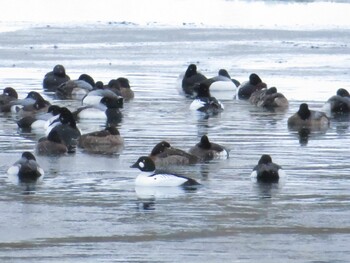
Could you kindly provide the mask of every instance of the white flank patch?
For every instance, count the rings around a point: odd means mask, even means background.
[[[224,91],[232,93],[231,100],[232,98],[236,92],[236,86],[231,80],[225,81],[223,81],[219,80],[221,81],[216,81],[210,85],[210,90],[213,94],[214,93],[218,91]]]
[[[174,175],[168,174],[159,174],[151,176],[149,175],[152,173],[143,172],[138,175],[135,181],[135,185],[137,186],[154,187],[174,187],[182,185],[187,179]]]
[[[190,105],[190,110],[197,110],[204,106],[205,104],[204,102],[198,99],[195,99]]]
[[[83,111],[79,113],[79,118],[84,119],[106,119],[106,113],[98,109],[92,108],[87,108],[89,109],[84,109]]]
[[[216,154],[216,158],[219,159],[227,159],[229,155],[227,151],[225,150],[222,151]]]
[[[321,111],[325,113],[327,117],[331,117],[331,104],[328,102],[327,102],[322,106]]]
[[[44,177],[45,173],[43,169],[40,167],[37,168],[38,172],[42,175],[36,180],[38,181],[42,181]]]
[[[32,129],[38,129],[36,130],[43,129],[45,128],[46,121],[44,120],[38,120],[34,122],[33,122],[31,126]]]
[[[59,118],[59,115],[55,115],[57,116],[54,116],[47,120],[44,126],[44,128],[46,131],[49,127],[50,126],[51,126],[53,122]]]
[[[86,105],[96,105],[100,103],[102,96],[89,95],[87,96],[83,99],[83,104]]]
[[[254,170],[251,174],[250,176],[251,180],[251,181],[256,182],[257,182],[257,172]]]
[[[8,174],[11,175],[17,175],[19,171],[19,167],[16,165],[14,165],[10,167],[7,171]]]

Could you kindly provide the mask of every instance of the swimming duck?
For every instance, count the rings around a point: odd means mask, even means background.
[[[11,87],[6,87],[3,91],[3,92],[0,96],[0,112],[2,112],[4,111],[3,108],[12,107],[8,105],[10,104],[9,103],[13,101],[18,99],[18,95],[15,89]]]
[[[285,174],[283,170],[282,171],[282,167],[272,162],[272,159],[270,155],[265,154],[263,155],[262,155],[258,163],[253,169],[252,174],[251,172],[251,177],[257,180],[257,182],[266,183],[277,183],[279,180],[281,176],[285,176]]]
[[[43,87],[45,90],[52,91],[56,91],[56,90],[61,84],[66,82],[66,81],[70,80],[70,78],[66,73],[64,66],[60,65],[56,65],[53,69],[53,71],[47,73],[44,77],[43,83]]]
[[[98,105],[103,97],[108,97],[116,99],[118,99],[122,97],[120,93],[118,93],[118,94],[111,90],[107,87],[105,87],[101,81],[97,81],[99,82],[96,82],[95,88],[86,94],[82,99],[83,105]]]
[[[204,80],[199,83],[193,85],[192,89],[193,89],[192,93],[195,95],[197,91],[196,92],[196,87],[198,87],[198,85],[205,85],[209,88],[211,93],[214,94],[214,98],[218,98],[221,100],[231,99],[233,98],[229,95],[236,94],[237,87],[230,77],[228,73],[225,69],[220,69],[218,75],[217,75],[211,78]]]
[[[281,93],[277,92],[277,88],[275,87],[270,87],[272,88],[258,90],[252,93],[249,99],[250,102],[254,105],[259,106],[257,107],[262,107],[270,109],[277,108],[287,108],[289,104],[288,101],[285,96]]]
[[[348,114],[350,113],[350,95],[348,91],[346,89],[340,88],[339,90],[338,88],[336,95],[333,96],[327,100],[327,101],[322,108],[323,111],[326,112],[327,116],[335,115]]]
[[[60,99],[75,99],[80,100],[94,88],[95,84],[95,82],[93,78],[87,74],[81,74],[77,80],[69,80],[63,83],[59,86],[57,88],[55,93],[57,98]]]
[[[16,178],[16,181],[24,183],[34,183],[41,180],[44,176],[44,171],[39,165],[36,160],[35,156],[31,153],[26,151],[27,152],[23,152],[21,158],[17,161],[10,167],[8,168],[7,173],[10,177],[15,178]]]
[[[238,88],[238,94],[237,94],[239,99],[249,99],[252,93],[256,91],[256,90],[260,90],[264,88],[267,88],[267,86],[261,79],[257,74],[253,73],[249,76],[249,81],[242,83]]]
[[[29,115],[24,117],[17,121],[17,124],[19,128],[24,129],[43,130],[43,132],[47,129],[51,122],[53,122],[55,117],[57,118],[60,113],[60,111],[61,107],[57,105],[50,105],[48,108],[47,113],[38,113],[34,115]]]
[[[182,89],[185,94],[186,95],[191,96],[195,95],[193,89],[195,84],[198,84],[203,81],[207,79],[204,75],[198,72],[197,71],[197,66],[194,64],[190,64],[187,69],[182,79]]]
[[[130,168],[137,168],[141,170],[141,173],[136,177],[135,182],[135,186],[156,187],[174,187],[178,186],[187,187],[199,186],[200,185],[196,180],[183,176],[174,174],[160,173],[156,173],[156,167],[154,161],[150,157],[146,156],[141,156]]]
[[[301,103],[299,109],[296,113],[289,117],[287,122],[289,128],[298,129],[304,128],[313,129],[324,129],[329,127],[330,123],[329,119],[324,112],[312,110],[310,110],[307,103]]]
[[[79,108],[74,114],[76,114],[79,119],[102,119],[107,121],[107,124],[111,125],[115,125],[121,122],[122,118],[122,114],[120,110],[123,106],[123,99],[122,97],[114,98],[108,97],[104,97],[100,99],[100,103],[97,105],[90,105]]]
[[[19,116],[23,117],[28,115],[32,115],[37,113],[39,112],[43,112],[47,111],[48,107],[51,105],[49,101],[45,100],[41,94],[35,91],[30,91],[24,99],[19,99],[11,101],[8,105],[11,106],[5,111],[11,111],[9,112],[15,113]]]
[[[194,90],[197,94],[197,95],[193,101],[190,105],[190,109],[202,112],[208,115],[214,115],[219,113],[223,111],[224,109],[224,105],[214,97],[212,97],[209,90],[209,86],[204,82],[195,85]]]
[[[157,167],[163,166],[174,165],[187,165],[194,164],[198,162],[198,157],[180,149],[172,147],[167,141],[161,141],[160,143],[156,144],[152,150],[150,155],[149,156],[155,163]]]
[[[118,130],[115,126],[109,126],[104,129],[105,130],[97,131],[81,135],[78,141],[78,146],[86,151],[91,153],[108,154],[119,152],[123,149],[124,145],[124,140],[121,136]]]
[[[112,90],[114,93],[122,97],[127,101],[133,99],[134,97],[134,93],[130,86],[129,80],[127,78],[123,77],[119,77],[119,78],[111,80],[108,84],[108,89]]]
[[[237,80],[232,78],[231,77],[226,69],[220,69],[218,72],[218,76],[220,76],[225,77],[229,79],[234,83],[236,87],[239,87],[241,83]]]
[[[201,141],[194,146],[190,148],[189,153],[190,153],[198,157],[201,162],[203,162],[215,159],[219,159],[228,158],[229,156],[228,150],[224,147],[218,144],[210,142],[206,134],[201,137]]]
[[[62,141],[57,131],[58,130],[52,130],[48,135],[47,137],[40,138],[38,141],[36,145],[36,153],[39,155],[59,155],[64,154],[68,152],[68,148],[67,147]]]
[[[62,141],[66,146],[68,148],[69,152],[74,152],[78,140],[81,135],[81,133],[76,124],[76,122],[73,115],[71,111],[65,107],[60,108],[60,114],[58,119],[50,125],[48,129],[46,131],[47,137],[53,130],[57,131],[58,135]]]

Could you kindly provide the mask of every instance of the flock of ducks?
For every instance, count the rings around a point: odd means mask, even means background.
[[[125,101],[130,101],[135,97],[127,78],[112,79],[106,86],[101,81],[95,82],[91,76],[83,74],[76,80],[71,80],[62,65],[56,65],[53,70],[45,75],[43,82],[43,89],[55,93],[56,98],[81,100],[83,106],[72,111],[67,108],[56,105],[52,105],[37,92],[32,91],[23,99],[19,99],[16,90],[10,87],[5,88],[0,96],[0,112],[16,114],[18,119],[17,124],[20,129],[44,129],[45,137],[40,138],[36,144],[35,151],[37,155],[57,155],[69,153],[74,153],[77,147],[92,153],[114,153],[120,151],[124,145],[124,141],[116,126],[122,119],[121,109]],[[184,95],[193,100],[190,106],[190,110],[197,111],[209,116],[217,114],[224,110],[224,105],[213,95],[218,91],[225,90],[234,91],[234,98],[241,100],[247,100],[253,105],[271,110],[276,109],[285,109],[289,106],[287,98],[274,87],[268,88],[258,75],[253,73],[249,76],[249,80],[243,83],[231,78],[226,70],[220,69],[217,76],[209,78],[198,72],[196,64],[190,64],[184,74],[180,76],[181,89]],[[138,168],[141,172],[134,182],[138,186],[172,186],[195,187],[201,184],[193,179],[184,176],[157,172],[156,167],[165,167],[169,165],[189,165],[206,162],[216,159],[229,157],[229,152],[224,146],[211,142],[207,136],[203,135],[198,143],[187,152],[173,147],[166,140],[156,144],[149,155],[140,157],[131,167]],[[344,89],[339,89],[336,94],[327,101],[321,111],[310,110],[307,103],[300,104],[299,110],[288,118],[288,127],[295,129],[321,129],[329,127],[331,117],[340,114],[348,114],[350,110],[350,94]],[[16,178],[20,183],[34,183],[43,179],[44,173],[31,152],[27,151],[6,171],[9,175]],[[284,172],[278,164],[273,163],[271,156],[263,154],[251,174],[258,182],[271,183],[277,183]],[[105,129],[84,134],[76,126],[80,119],[101,118],[107,121]]]

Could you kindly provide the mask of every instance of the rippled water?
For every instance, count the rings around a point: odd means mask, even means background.
[[[288,130],[287,118],[297,110],[301,102],[308,102],[313,109],[317,109],[341,87],[349,88],[350,55],[348,46],[350,35],[348,31],[303,31],[216,29],[156,29],[110,25],[100,25],[96,27],[70,28],[45,27],[0,34],[0,78],[2,87],[11,86],[17,89],[23,98],[29,90],[43,91],[41,85],[44,74],[59,63],[65,65],[67,73],[74,79],[84,72],[103,82],[121,76],[128,77],[136,95],[135,99],[125,104],[123,111],[124,117],[119,129],[125,140],[125,148],[120,155],[106,156],[88,154],[79,150],[73,155],[58,157],[37,157],[38,161],[47,173],[44,181],[28,194],[23,188],[8,182],[5,172],[9,165],[18,159],[22,151],[33,149],[38,138],[43,135],[18,131],[15,122],[16,116],[2,116],[0,130],[0,167],[2,174],[0,181],[0,262],[108,262],[112,261],[163,262],[349,262],[350,208],[349,122],[332,120],[331,127],[325,132],[314,132],[305,140],[301,140],[297,132]],[[276,86],[290,101],[290,109],[280,112],[269,112],[233,98],[233,93],[216,94],[224,99],[225,110],[222,114],[207,119],[188,111],[191,100],[178,93],[177,80],[190,63],[195,63],[206,76],[214,76],[220,68],[226,68],[234,78],[244,82],[252,71],[258,73],[269,86]],[[208,134],[211,141],[227,146],[230,150],[230,158],[205,164],[171,169],[196,179],[204,185],[196,191],[188,192],[177,189],[148,193],[134,187],[134,178],[139,172],[128,167],[141,155],[148,154],[156,143],[165,139],[176,147],[187,150],[196,143],[203,134]],[[288,176],[287,181],[278,185],[262,186],[252,182],[249,174],[263,153],[270,153],[273,160],[284,168]],[[105,125],[100,122],[86,122],[78,124],[83,133],[101,128]],[[52,94],[44,93],[51,102],[72,107],[79,105],[77,101],[55,101]],[[151,194],[153,198],[139,198]]]

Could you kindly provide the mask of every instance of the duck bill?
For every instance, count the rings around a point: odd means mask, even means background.
[[[137,162],[135,163],[134,164],[129,167],[131,168],[138,168],[138,163]]]

